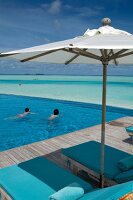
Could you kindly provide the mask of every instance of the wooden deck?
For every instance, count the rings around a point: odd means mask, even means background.
[[[25,161],[36,157],[44,155],[45,156],[54,162],[55,162],[59,165],[66,167],[64,163],[61,158],[60,152],[61,148],[64,148],[72,146],[92,140],[99,141],[100,141],[100,137],[101,133],[100,132],[101,127],[102,126],[99,125],[84,129],[60,136],[46,140],[34,143],[16,148],[2,152],[0,154],[0,168],[1,168]],[[126,132],[124,127],[128,126],[133,123],[133,117],[125,117],[117,120],[109,124],[106,124],[106,144],[132,154],[133,154],[133,141],[131,141],[127,133]]]

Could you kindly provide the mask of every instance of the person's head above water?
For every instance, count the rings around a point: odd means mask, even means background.
[[[30,110],[27,106],[27,108],[25,108],[25,112],[30,112]]]
[[[58,109],[54,109],[53,114],[55,115],[59,115],[59,110]]]

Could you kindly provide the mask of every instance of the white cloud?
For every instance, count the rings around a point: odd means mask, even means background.
[[[96,16],[100,14],[101,14],[101,13],[104,9],[104,7],[99,7],[97,6],[92,8],[90,7],[86,7],[88,6],[84,7],[86,6],[76,7],[77,6],[73,7],[70,5],[67,4],[62,7],[67,11],[75,13],[77,13],[78,16],[83,17],[89,17],[93,16],[91,17]]]
[[[96,16],[100,14],[101,13],[101,9],[96,8],[84,7],[80,7],[82,8],[78,8],[76,9],[79,14],[79,16],[85,17]]]
[[[70,10],[73,8],[71,5],[65,4],[64,7],[65,9]]]
[[[61,30],[63,28],[61,22],[57,19],[54,20],[54,25],[57,30]]]
[[[62,2],[59,0],[55,0],[51,3],[49,4],[42,4],[41,7],[46,10],[49,11],[47,12],[53,15],[59,14],[61,10]]]
[[[58,14],[60,12],[61,8],[61,1],[59,0],[55,0],[55,1],[51,3],[51,5],[49,9],[49,13],[54,14]]]
[[[101,65],[93,65],[95,66],[89,65],[84,65],[76,64],[72,65],[72,64],[66,67],[65,65],[50,64],[38,63],[29,62],[25,63],[21,63],[17,61],[5,59],[1,59],[0,62],[0,73],[3,74],[40,74],[57,74],[76,75],[102,75],[102,69]],[[109,66],[108,70],[108,74],[111,75],[128,75],[132,76],[133,74],[133,68],[128,66],[122,67],[115,67]]]

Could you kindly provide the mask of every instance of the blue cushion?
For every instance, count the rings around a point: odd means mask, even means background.
[[[133,126],[130,126],[126,128],[126,131],[129,132],[133,133]]]
[[[119,170],[126,171],[133,168],[133,156],[130,156],[126,158],[121,160],[118,162],[118,167],[121,169]]]
[[[73,183],[69,185],[55,193],[49,197],[49,200],[76,200],[80,198],[84,195],[84,190],[80,185],[76,183]]]
[[[48,197],[57,191],[66,186],[74,182],[76,182],[81,185],[84,189],[85,192],[89,191],[93,189],[91,185],[82,180],[64,169],[59,167],[53,163],[43,157],[40,157],[33,159],[20,164],[1,169],[0,172],[0,186],[4,188],[10,195],[13,199],[22,200],[30,200],[37,199],[41,200],[48,199]]]
[[[99,142],[91,141],[76,146],[64,149],[62,151],[63,154],[71,158],[76,161],[98,173],[100,173],[100,167],[101,149],[101,145]],[[104,172],[105,176],[106,177],[110,179],[114,179],[115,176],[121,173],[120,169],[118,167],[118,161],[131,155],[129,154],[124,152],[106,145],[105,146],[105,168]]]
[[[119,183],[121,183],[133,180],[133,169],[126,171],[121,173],[115,177],[115,180]]]
[[[133,191],[133,181],[130,182],[121,184],[106,188],[95,191],[90,192],[86,194],[81,198],[79,199],[82,200],[119,200],[117,199],[128,193]]]

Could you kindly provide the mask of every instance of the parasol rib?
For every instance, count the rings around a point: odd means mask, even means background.
[[[69,64],[78,57],[80,56],[79,52],[78,54],[74,56],[69,60],[65,62],[65,65],[68,65]],[[87,49],[84,49],[85,52]]]
[[[122,54],[116,57],[118,58],[125,57],[133,54],[133,50],[132,52],[127,52],[129,53]]]
[[[114,56],[113,59],[116,66],[118,65],[118,63],[114,55],[114,54],[113,50],[111,48],[112,55]]]
[[[73,49],[72,48],[66,49],[65,48],[61,50],[68,52],[69,52],[74,54],[83,56],[95,59],[101,61],[101,57],[97,55],[91,53],[87,51],[81,50],[77,48]]]
[[[27,58],[26,58],[22,60],[19,61],[24,62],[25,62],[36,59],[37,58],[50,54],[60,50],[62,49],[55,49],[57,50],[52,50],[45,52],[44,52],[40,54],[38,54],[34,56]]]
[[[6,54],[1,54],[0,52],[0,57],[6,57],[19,54],[19,53]]]
[[[65,62],[65,65],[68,65],[69,64],[78,57],[79,57],[80,54],[78,54],[74,56],[69,60]]]
[[[129,49],[123,49],[115,53],[109,57],[109,60],[111,60],[118,57],[120,55],[127,51]],[[111,49],[109,54],[113,53],[112,52]]]

